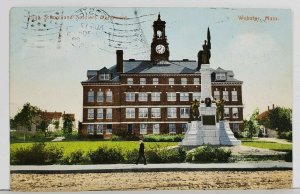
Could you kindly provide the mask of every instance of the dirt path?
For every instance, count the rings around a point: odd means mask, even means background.
[[[224,171],[205,172],[201,171],[195,172],[153,172],[149,173],[145,172],[137,173],[98,173],[76,174],[11,174],[11,187],[12,191],[36,191],[40,192],[45,191],[83,191],[106,190],[199,190],[203,189],[207,190],[212,189],[278,189],[291,188],[292,182],[292,171],[232,171],[228,172]]]

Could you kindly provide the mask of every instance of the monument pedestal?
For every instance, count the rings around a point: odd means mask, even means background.
[[[216,145],[227,145],[231,146],[236,145],[240,145],[241,141],[237,140],[234,135],[229,126],[229,121],[221,120],[218,124],[216,121],[217,104],[214,102],[212,102],[211,79],[211,70],[209,64],[202,64],[200,71],[201,75],[201,104],[197,103],[197,101],[194,102],[191,107],[192,118],[196,120],[188,124],[188,129],[183,140],[179,145],[186,146],[197,146],[205,144]],[[198,121],[199,117],[200,112],[201,121]],[[218,109],[220,106],[218,103]],[[224,110],[224,103],[223,108]]]
[[[222,145],[233,146],[240,145],[242,141],[235,139],[234,135],[229,126],[229,122],[227,121],[219,121],[221,122],[214,124],[216,125],[203,125],[203,121],[190,121],[192,122],[188,124],[188,129],[183,140],[181,141],[179,145],[186,146],[197,146],[205,144],[216,145]]]

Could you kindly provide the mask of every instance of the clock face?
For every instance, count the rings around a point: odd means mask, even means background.
[[[165,51],[165,47],[164,46],[160,44],[161,45],[157,45],[156,48],[156,52],[159,54],[163,54]]]

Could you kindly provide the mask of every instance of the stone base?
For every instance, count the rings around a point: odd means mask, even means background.
[[[188,129],[183,140],[179,144],[179,145],[186,146],[196,146],[205,144],[216,145],[226,145],[231,146],[240,145],[242,141],[235,139],[234,135],[229,126],[229,122],[227,121],[221,121],[215,125],[203,125],[202,121],[192,121],[192,122],[188,124]]]

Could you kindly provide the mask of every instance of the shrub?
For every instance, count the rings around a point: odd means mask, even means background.
[[[234,132],[234,137],[237,138],[244,138],[243,133],[241,132]]]
[[[196,149],[192,152],[188,153],[187,157],[187,161],[192,162],[206,163],[213,162],[217,162],[215,163],[222,162],[228,162],[232,154],[230,150],[226,151],[225,149],[209,145],[205,145]]]
[[[186,153],[182,148],[176,149],[166,149],[168,148],[159,149],[158,147],[155,149],[151,149],[147,151],[146,152],[146,158],[149,163],[159,163],[184,162],[186,157]]]
[[[182,141],[183,137],[184,138],[183,134],[173,135],[156,135],[150,134],[152,135],[145,135],[144,137],[144,141],[147,142],[178,142]]]
[[[128,163],[135,163],[138,158],[139,155],[139,151],[136,149],[132,150],[128,150],[125,154],[125,162]]]
[[[186,155],[186,162],[192,162],[193,160],[193,152],[188,152]]]
[[[121,141],[124,139],[120,136],[116,135],[112,135],[111,140],[112,141]]]
[[[72,152],[67,156],[64,158],[63,159],[62,163],[65,164],[83,164],[87,163],[88,159],[85,155],[85,153],[81,150],[77,150],[73,152]]]
[[[47,158],[45,162],[47,164],[54,164],[59,162],[63,156],[63,149],[59,147],[54,146],[56,145],[51,145],[47,147],[46,146],[45,150]]]
[[[230,158],[232,154],[231,150],[229,150],[227,151],[221,148],[217,148],[216,150],[215,148],[215,153],[216,161],[218,162],[227,163],[229,162],[229,158]]]
[[[293,139],[292,135],[292,131],[288,131],[290,132],[284,132],[279,135],[279,138],[284,139],[288,139],[286,140],[292,141],[292,137]]]
[[[11,154],[11,164],[22,165],[35,165],[50,164],[54,164],[56,163],[62,158],[63,154],[62,148],[60,148],[53,146],[46,147],[45,143],[35,143],[31,146],[27,147],[22,147],[17,149],[13,152]]]
[[[292,162],[292,157],[293,159],[292,152],[293,151],[290,151],[286,153],[285,157],[285,161],[288,162]]]
[[[76,140],[80,139],[80,137],[77,131],[73,131],[70,133],[65,134],[65,140]]]
[[[99,147],[99,148],[93,151],[94,150],[90,150],[88,153],[88,155],[92,163],[97,164],[105,164],[116,163],[120,163],[124,161],[124,157],[123,156],[120,148],[113,148],[103,147]]]
[[[161,158],[158,153],[157,150],[151,149],[152,150],[147,150],[145,154],[146,156],[146,160],[150,163],[159,163],[163,162],[161,160]]]

